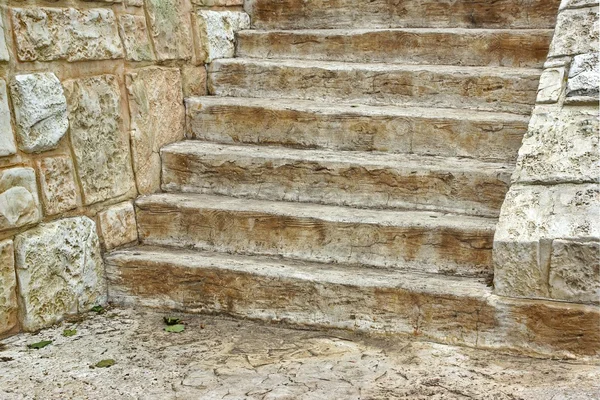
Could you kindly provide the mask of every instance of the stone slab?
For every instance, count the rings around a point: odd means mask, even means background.
[[[148,31],[146,23],[146,18],[143,16],[127,14],[124,14],[119,17],[119,24],[121,36],[123,40],[123,44],[125,49],[126,59],[130,61],[152,61],[155,59],[150,41],[148,37]]]
[[[191,16],[191,11],[186,0],[145,0],[145,9],[147,13],[150,30],[156,56],[159,61],[172,60],[186,60],[191,59],[193,46],[192,41]]]
[[[6,43],[5,35],[6,35],[4,28],[3,21],[2,17],[1,19],[0,17],[0,62],[5,62],[10,60],[10,57]]]
[[[590,102],[598,103],[600,80],[600,74],[599,55],[596,51],[595,53],[582,54],[574,57],[569,72],[566,93],[567,98],[574,97],[579,97],[583,96],[588,97]]]
[[[98,220],[105,249],[109,250],[122,245],[137,241],[137,228],[134,208],[132,202],[124,202],[119,204],[112,206],[98,214]]]
[[[8,102],[8,98],[6,82],[0,78],[0,157],[8,156],[16,153],[16,144],[11,122],[11,115]]]
[[[600,242],[583,240],[554,240],[552,244],[552,252],[549,269],[549,294],[551,298],[570,302],[591,303],[600,303]]]
[[[38,196],[35,172],[32,168],[17,167],[13,168],[0,170],[0,231],[11,229],[38,222],[41,218],[41,209]]]
[[[0,241],[0,337],[14,330],[18,323],[18,309],[16,287],[16,275],[14,265],[14,253],[12,240]]]
[[[74,176],[74,168],[70,156],[56,156],[41,159],[36,161],[40,182],[41,195],[43,203],[45,215],[54,215],[62,213],[77,207],[77,199],[78,191]]]
[[[199,56],[199,61],[209,63],[218,58],[230,58],[234,56],[235,50],[235,34],[240,30],[250,28],[250,18],[245,12],[229,11],[212,11],[199,9],[196,14],[198,36]]]
[[[556,57],[568,55],[575,55],[585,53],[592,53],[598,51],[600,31],[600,27],[598,7],[593,8],[587,8],[570,10],[566,10],[559,13],[556,25],[554,37],[550,47],[548,57]]]
[[[562,95],[565,85],[566,68],[562,67],[556,68],[548,68],[544,70],[540,78],[540,82],[537,95],[536,103],[556,103]]]

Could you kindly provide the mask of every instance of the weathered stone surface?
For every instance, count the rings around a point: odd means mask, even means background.
[[[144,0],[125,0],[126,5],[129,7],[142,7],[143,5]]]
[[[591,8],[568,10],[559,13],[556,25],[554,37],[549,50],[549,57],[554,57],[568,55],[574,55],[584,53],[592,53],[598,51],[600,30],[598,7]]]
[[[556,103],[559,99],[565,85],[565,78],[566,70],[563,66],[559,68],[549,68],[544,70],[540,78],[540,82],[537,95],[537,103]]]
[[[562,0],[559,9],[561,11],[565,9],[573,8],[592,7],[598,5],[598,1],[596,0]]]
[[[549,183],[572,182],[595,182],[598,178],[598,169],[600,164],[599,125],[598,107],[569,107],[559,108],[551,106],[537,106],[532,116],[528,133],[525,135],[513,177],[513,181],[534,183],[538,182]]]
[[[135,175],[138,191],[143,194],[155,192],[160,189],[160,158],[159,151],[162,146],[180,140],[184,137],[184,111],[181,77],[179,69],[175,68],[149,67],[137,70],[127,75],[127,85],[131,122],[131,140]]]
[[[181,74],[183,94],[184,98],[199,96],[205,96],[207,93],[207,72],[205,66],[195,66],[186,64],[181,67]]]
[[[83,191],[83,200],[85,204],[91,204],[125,194],[132,188],[133,182],[129,145],[126,131],[122,127],[120,91],[116,77],[112,75],[98,76],[67,81],[65,87],[68,99],[70,127],[70,136],[76,163],[76,167]]]
[[[98,217],[103,244],[107,250],[136,241],[138,237],[134,208],[131,202],[124,202],[113,206],[99,213]]]
[[[124,14],[119,17],[120,32],[122,37],[126,55],[126,59],[133,61],[150,61],[154,60],[154,56],[150,41],[149,41],[145,17],[136,15]]]
[[[190,9],[185,0],[145,0],[146,10],[148,14],[152,40],[153,40],[155,52],[158,60],[190,59],[192,55],[192,35]]]
[[[0,242],[0,337],[4,334],[10,332],[15,327],[18,322],[18,309],[16,289],[16,278],[14,266],[13,240],[5,240]]]
[[[200,53],[199,60],[205,63],[209,63],[218,58],[229,58],[234,56],[235,46],[235,33],[240,30],[250,28],[250,18],[245,12],[220,11],[198,10],[196,15],[197,25],[199,49]]]
[[[66,101],[61,83],[53,73],[34,73],[36,74],[16,75],[11,81],[11,93],[17,127],[17,140],[20,149],[26,152],[39,152],[55,148],[67,130],[68,126]]]
[[[0,170],[0,230],[5,230],[22,226],[40,221],[41,213],[34,169],[18,167],[15,168]]]
[[[9,61],[10,58],[6,43],[3,22],[2,18],[0,18],[0,62],[5,61]]]
[[[244,0],[191,0],[192,4],[200,6],[240,6],[244,4]]]
[[[574,241],[556,240],[552,241],[552,252],[549,271],[549,282],[550,298],[573,302],[600,303],[600,241],[588,241],[584,239]]]
[[[16,146],[11,121],[11,116],[8,103],[8,97],[6,83],[3,79],[0,78],[0,157],[11,155],[16,153]]]
[[[568,99],[570,97],[582,96],[589,97],[591,101],[597,103],[598,99],[600,82],[600,74],[599,55],[596,51],[595,53],[582,54],[574,57],[569,72],[566,95]]]
[[[49,326],[60,320],[67,314],[87,311],[95,304],[106,302],[107,295],[103,263],[95,223],[87,217],[76,217],[63,219],[42,225],[18,235],[14,238],[16,266],[21,308],[20,317],[23,329],[33,331]]]
[[[37,167],[39,174],[41,194],[45,215],[55,215],[73,209],[77,207],[77,191],[76,184],[74,179],[73,164],[69,156],[58,156],[41,159],[37,161]]]
[[[83,10],[79,10],[72,8],[37,8],[12,8],[13,25],[15,28],[16,46],[18,58],[22,61],[41,61],[64,60],[72,61],[114,59],[123,57],[122,45],[119,37],[115,15],[112,10],[99,8]]]

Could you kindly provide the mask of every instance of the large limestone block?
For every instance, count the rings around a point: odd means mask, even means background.
[[[73,164],[69,156],[57,156],[41,159],[36,162],[39,173],[41,194],[45,213],[47,215],[55,215],[73,209],[77,207],[77,190],[73,172]]]
[[[9,55],[6,43],[5,38],[4,28],[2,18],[0,18],[0,62],[3,61],[9,61],[10,58]]]
[[[154,56],[148,36],[146,21],[144,16],[127,14],[119,16],[119,24],[127,59],[131,61],[150,61],[154,60]]]
[[[524,138],[513,179],[517,182],[526,182],[533,183],[538,182],[549,183],[572,182],[592,182],[597,181],[600,161],[598,108],[593,106],[573,107],[560,108],[551,106],[538,106],[535,109],[531,119],[528,132]]]
[[[83,191],[83,199],[85,204],[91,204],[125,194],[133,187],[133,181],[129,145],[127,133],[122,127],[120,91],[116,77],[111,74],[71,80],[64,83],[68,99],[70,127],[70,136],[76,163],[76,167]]]
[[[575,56],[571,65],[568,78],[566,94],[567,98],[584,96],[589,98],[589,100],[597,103],[598,99],[600,82],[600,72],[599,57],[598,53],[590,53]]]
[[[600,302],[600,241],[577,240],[573,241],[554,240],[549,272],[549,281],[550,297],[560,300],[575,302],[596,303]]]
[[[190,10],[185,0],[145,0],[146,9],[149,19],[148,19],[151,31],[151,35],[158,60],[162,61],[167,60],[182,59],[186,60],[191,58],[192,54],[192,36]]]
[[[101,233],[105,248],[109,250],[122,245],[136,241],[138,237],[135,214],[132,202],[124,202],[113,206],[99,213],[98,216]]]
[[[107,302],[107,296],[104,270],[95,223],[87,217],[76,217],[63,219],[39,226],[16,236],[14,240],[17,278],[19,285],[19,295],[21,307],[20,317],[23,330],[34,331],[49,326],[61,320],[64,315],[86,311],[96,304]]]
[[[35,173],[33,169],[17,167],[0,171],[0,231],[15,228],[39,221],[41,214],[37,190]]]
[[[66,99],[60,82],[53,72],[17,75],[11,80],[11,93],[17,127],[17,140],[20,149],[26,152],[40,152],[57,147],[60,140],[66,132],[68,127]]]
[[[127,85],[131,122],[131,136],[134,167],[138,191],[142,194],[152,193],[160,189],[160,170],[161,166],[159,151],[164,145],[181,140],[184,136],[184,110],[181,78],[179,69],[173,68],[150,67],[137,70],[127,75]]]
[[[14,267],[14,259],[13,244],[12,240],[0,241],[0,336],[12,330],[16,325],[18,321],[18,315],[17,317],[18,308],[16,294],[16,277]]]
[[[115,15],[111,9],[98,8],[83,10],[79,10],[71,8],[12,8],[12,17],[15,33],[17,54],[20,61],[43,61],[62,60],[73,61],[115,59],[123,57],[123,48],[119,37]]]
[[[589,8],[566,10],[559,13],[557,21],[553,40],[550,47],[549,53],[549,57],[555,57],[585,53],[591,53],[597,51],[599,44],[599,33],[600,29],[598,7],[593,8]]]
[[[0,157],[11,155],[16,153],[16,146],[11,123],[11,117],[8,102],[6,83],[3,79],[0,79]]]
[[[566,71],[564,67],[558,67],[556,68],[549,68],[544,70],[540,78],[540,82],[538,90],[536,102],[539,103],[556,103],[559,99],[563,91],[565,84],[565,77]]]
[[[247,13],[241,12],[199,10],[197,13],[197,24],[200,48],[200,54],[199,59],[205,63],[209,63],[218,58],[229,58],[234,56],[235,46],[235,33],[240,30],[250,28],[250,19]]]

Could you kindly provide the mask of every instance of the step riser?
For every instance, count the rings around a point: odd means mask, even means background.
[[[485,0],[373,0],[367,1],[345,0],[312,0],[308,1],[288,0],[245,0],[245,7],[251,16],[253,26],[262,29],[348,28],[365,27],[377,28],[398,27],[456,27],[479,28],[553,28],[560,0],[533,0],[521,3],[510,0],[489,1]]]
[[[229,253],[275,255],[295,259],[327,263],[359,264],[391,268],[407,267],[425,272],[464,275],[488,275],[492,273],[491,256],[493,229],[463,229],[451,227],[389,226],[365,222],[361,223],[330,221],[321,219],[247,211],[220,210],[212,208],[189,208],[155,204],[138,204],[137,219],[141,242],[148,245],[161,245]]]
[[[273,32],[245,31],[238,34],[237,49],[236,54],[241,57],[264,58],[327,60],[351,62],[374,62],[408,64],[427,64],[484,66],[529,67],[541,68],[546,59],[550,42],[552,38],[552,31],[530,31],[509,32],[480,31],[472,33],[468,30],[455,32],[385,30],[351,34],[322,31],[313,33],[309,32],[279,31]]]
[[[309,149],[313,148],[346,151],[375,151],[397,153],[412,153],[420,155],[435,155],[453,157],[467,157],[498,161],[514,161],[527,127],[527,121],[474,120],[442,118],[432,115],[414,116],[376,115],[357,112],[341,111],[337,113],[326,113],[313,110],[294,110],[269,106],[211,104],[203,100],[192,99],[187,102],[187,116],[188,138],[224,143],[239,143],[273,145]]]
[[[355,163],[323,160],[315,161],[301,159],[302,153],[293,158],[253,156],[250,149],[247,155],[236,153],[215,154],[204,151],[174,149],[166,148],[161,152],[163,190],[170,192],[187,192],[213,194],[276,201],[293,201],[365,208],[410,209],[451,212],[471,215],[497,217],[510,183],[510,170],[500,173],[495,170],[438,170],[419,167],[406,168],[387,166],[361,164],[359,159]]]
[[[341,284],[289,277],[272,277],[218,268],[189,268],[171,263],[127,260],[109,256],[106,262],[110,301],[125,306],[139,305],[186,312],[217,313],[268,321],[281,321],[321,328],[336,328],[392,334],[406,334],[442,343],[457,344],[486,349],[509,349],[532,355],[547,355],[555,357],[598,357],[600,334],[596,328],[600,322],[600,316],[596,307],[580,306],[567,307],[547,302],[524,302],[495,297],[458,297],[414,292],[399,288],[383,288]]]
[[[236,97],[293,98],[311,100],[355,102],[365,104],[444,107],[451,108],[468,108],[489,111],[502,111],[529,114],[536,97],[540,74],[520,74],[498,73],[493,76],[480,71],[411,70],[404,68],[398,68],[391,65],[384,68],[348,64],[341,68],[329,68],[300,64],[294,66],[261,62],[253,63],[230,60],[217,60],[209,66],[208,88],[211,94]]]

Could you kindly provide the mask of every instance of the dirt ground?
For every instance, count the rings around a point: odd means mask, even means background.
[[[417,341],[395,337],[379,338],[360,336],[341,331],[308,331],[219,317],[178,315],[185,320],[185,330],[180,333],[165,332],[164,313],[146,310],[111,309],[102,314],[89,313],[85,319],[65,323],[34,335],[20,334],[0,342],[0,400],[25,399],[294,399],[488,399],[493,400],[600,399],[600,370],[599,366],[528,358]],[[52,339],[52,344],[40,349],[31,349],[26,345]],[[105,359],[115,360],[114,365],[106,368],[91,367]],[[64,329],[77,329],[75,336],[63,337]]]

